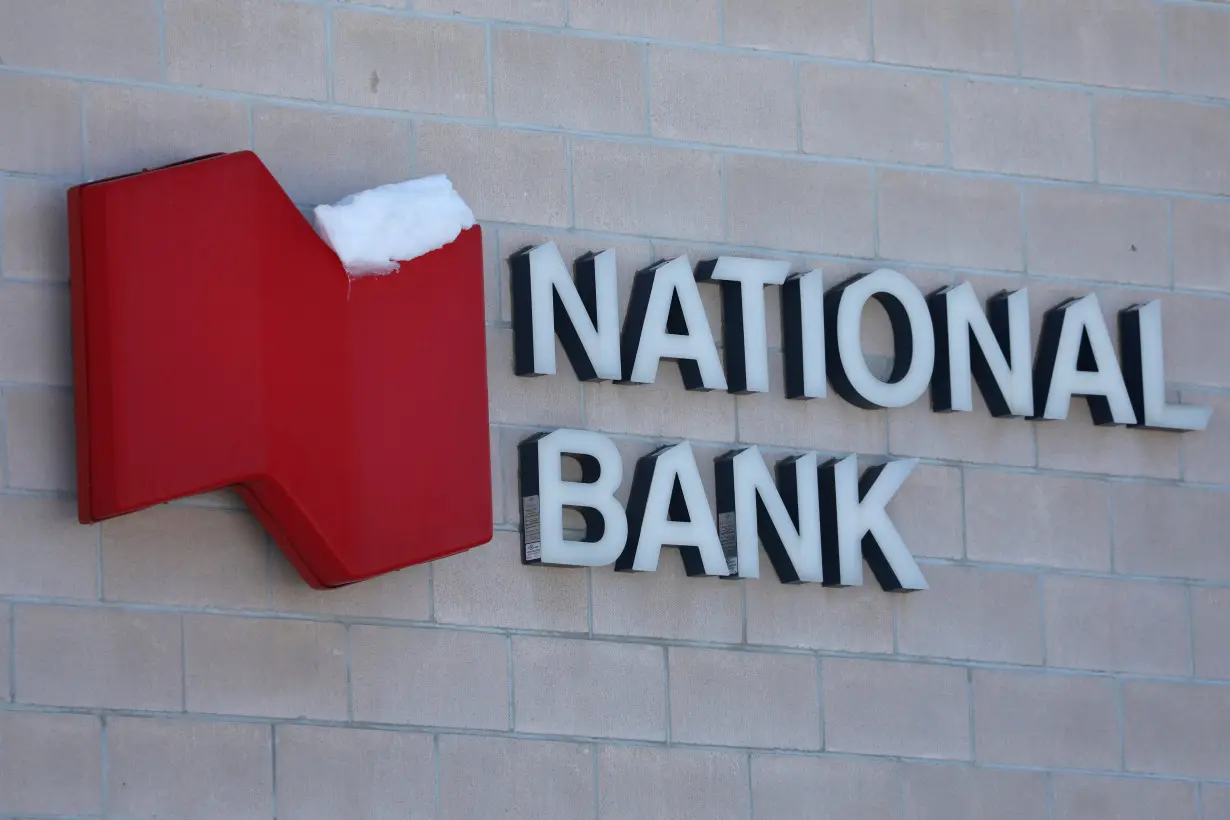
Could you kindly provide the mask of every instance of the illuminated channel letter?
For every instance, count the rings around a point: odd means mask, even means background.
[[[858,586],[863,584],[862,560],[866,560],[883,589],[887,591],[911,591],[927,589],[926,581],[885,508],[917,464],[917,459],[898,460],[870,468],[859,479],[856,455],[841,459],[828,462],[820,467],[820,488],[824,585],[829,586]]]
[[[1207,428],[1212,412],[1211,408],[1193,405],[1177,405],[1166,403],[1161,302],[1155,301],[1130,307],[1118,313],[1123,374],[1139,426],[1150,428],[1183,431],[1199,431]]]
[[[678,363],[685,388],[689,390],[714,390],[727,388],[727,383],[689,260],[685,256],[662,262],[636,274],[622,338],[623,381],[635,383],[654,383],[661,359],[675,359]]]
[[[904,407],[921,397],[930,382],[935,358],[935,341],[926,300],[916,286],[900,273],[885,268],[855,277],[837,286],[826,294],[827,364],[830,378],[837,393],[848,402],[862,408]],[[886,383],[871,373],[862,350],[861,325],[865,304],[874,297],[887,311],[894,337],[894,366]]]
[[[1137,421],[1096,294],[1090,294],[1081,298],[1068,300],[1047,311],[1044,316],[1034,377],[1035,408],[1042,408],[1033,418],[1062,421],[1067,418],[1072,396],[1082,396],[1087,399],[1093,422],[1098,425],[1133,424]]]
[[[769,391],[768,348],[764,288],[769,285],[782,285],[789,274],[789,262],[724,256],[698,264],[695,277],[699,281],[713,281],[720,284],[722,301],[722,327],[725,355],[725,372],[729,392],[739,394]]]
[[[690,444],[682,443],[661,448],[638,460],[634,474],[628,506],[629,529],[625,549],[614,565],[618,571],[656,571],[663,546],[679,547],[686,573],[690,576],[704,575],[725,576],[733,573],[735,557],[724,554],[709,504]]]
[[[1002,292],[988,300],[985,314],[971,284],[966,282],[937,292],[927,298],[935,330],[936,358],[931,384],[932,409],[937,412],[973,411],[972,377],[977,383],[991,414],[998,417],[1032,416],[1034,411],[1028,291]]]
[[[623,507],[615,496],[623,477],[622,461],[616,445],[608,438],[596,433],[574,430],[558,430],[551,433],[536,435],[519,443],[519,459],[523,562],[529,564],[602,566],[614,563],[623,549],[627,534],[627,523]],[[585,534],[581,542],[564,538],[564,508],[578,509],[585,523]],[[563,457],[573,458],[581,467],[581,482],[565,481],[562,472]]]
[[[782,340],[785,381],[785,394],[788,399],[822,398],[826,396],[824,282],[822,270],[815,270],[788,278],[781,290]]]
[[[576,263],[576,281],[571,277],[554,242],[517,252],[510,259],[512,310],[514,329],[514,371],[518,376],[552,375],[557,372],[555,340],[556,333],[578,378],[583,381],[618,380],[621,376],[618,301],[615,252],[610,250],[581,257]]]
[[[780,461],[776,466],[777,480],[776,485],[757,447],[726,453],[715,461],[719,530],[725,547],[733,524],[738,559],[737,575],[747,578],[759,578],[759,546],[762,542],[781,583],[823,582],[817,455],[808,454]]]

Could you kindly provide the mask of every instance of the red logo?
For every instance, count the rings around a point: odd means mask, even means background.
[[[481,232],[471,227],[449,245],[406,264],[393,275],[349,281],[341,265],[254,153],[208,156],[162,169],[78,186],[69,192],[79,509],[84,524],[192,494],[234,485],[308,583],[317,587],[338,586],[468,549],[489,540],[492,533]]]

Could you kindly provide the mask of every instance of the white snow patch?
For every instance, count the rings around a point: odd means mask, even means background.
[[[334,205],[320,205],[314,211],[317,232],[338,255],[349,275],[353,277],[389,274],[397,270],[400,262],[409,261],[446,245],[456,239],[462,230],[472,227],[475,221],[472,211],[453,187],[447,176],[441,174],[379,187],[348,196]]]

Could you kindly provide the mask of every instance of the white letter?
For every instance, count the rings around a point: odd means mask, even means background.
[[[685,387],[690,390],[726,389],[727,385],[713,337],[688,259],[684,256],[667,262],[662,262],[636,275],[623,334],[624,382],[651,383],[655,381],[660,359],[677,359]]]
[[[806,273],[790,277],[781,290],[782,341],[785,375],[786,397],[790,399],[820,398],[827,396],[825,356],[825,321],[823,275],[821,270],[813,270]]]
[[[1120,339],[1125,382],[1140,426],[1151,428],[1184,431],[1206,429],[1212,414],[1211,408],[1193,405],[1177,405],[1166,403],[1161,302],[1155,301],[1142,305],[1136,305],[1119,312]]]
[[[723,256],[714,261],[701,262],[694,277],[699,281],[715,281],[720,283],[722,298],[722,323],[728,391],[734,393],[769,392],[768,349],[764,295],[764,286],[783,284],[789,273],[789,263],[740,257]]]
[[[660,449],[638,460],[628,505],[630,525],[625,549],[616,562],[615,569],[622,571],[653,571],[657,569],[661,548],[667,545],[679,547],[688,576],[707,574],[721,576],[730,575],[735,557],[724,554],[690,444],[682,443]]]
[[[854,405],[865,408],[904,407],[923,395],[931,378],[935,357],[935,342],[926,301],[920,291],[899,272],[881,268],[873,273],[855,277],[836,287],[826,295],[826,313],[836,312],[836,320],[827,323],[830,378],[837,393]],[[880,381],[869,371],[861,344],[861,320],[865,303],[873,297],[886,309],[894,335],[894,366],[887,382]]]
[[[622,480],[622,461],[616,445],[607,437],[592,432],[573,430],[558,430],[529,438],[519,444],[519,464],[521,489],[523,562],[575,566],[602,566],[614,563],[623,549],[627,533],[627,523],[623,508],[614,495]],[[583,542],[564,539],[563,516],[565,506],[579,509],[585,521],[586,533]],[[566,455],[576,459],[582,467],[582,482],[563,480],[561,458]]]
[[[1041,333],[1035,375],[1035,402],[1043,408],[1040,418],[1051,420],[1067,419],[1071,398],[1075,395],[1086,396],[1095,425],[1133,424],[1137,421],[1096,295],[1090,294],[1082,298],[1068,300],[1046,312]]]
[[[510,260],[514,334],[514,371],[519,376],[552,375],[557,372],[554,335],[558,333],[561,343],[578,378],[585,381],[621,379],[618,303],[615,251],[610,250],[581,257],[576,264],[576,282],[570,276],[554,242],[518,252]]]
[[[886,510],[886,506],[917,464],[917,459],[899,460],[868,469],[859,481],[856,456],[849,456],[843,459],[828,462],[820,468],[820,485],[823,561],[826,586],[862,586],[862,558],[866,560],[885,591],[909,591],[927,589],[926,581]]]
[[[730,527],[733,522],[738,556],[737,575],[748,578],[759,578],[759,545],[761,541],[782,583],[823,582],[817,456],[809,454],[781,461],[777,466],[777,485],[773,480],[758,448],[751,448],[725,454],[715,461],[719,528],[725,549]]]
[[[967,282],[941,290],[928,297],[935,330],[937,353],[931,387],[933,409],[938,412],[973,410],[971,375],[976,379],[992,416],[1033,416],[1032,353],[1030,339],[1030,317],[1027,291],[1003,292],[991,298],[987,305],[989,317],[984,313],[971,284]]]

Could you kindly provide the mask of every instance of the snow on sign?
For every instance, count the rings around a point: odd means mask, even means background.
[[[903,275],[888,268],[853,277],[826,290],[822,270],[791,275],[787,262],[725,256],[693,266],[686,256],[661,262],[637,274],[621,327],[614,251],[587,254],[576,261],[574,279],[554,243],[526,249],[511,258],[515,372],[526,377],[556,375],[556,337],[580,380],[653,384],[663,360],[676,361],[686,390],[767,393],[770,388],[765,289],[780,288],[785,398],[796,400],[825,399],[829,384],[840,398],[862,408],[898,408],[916,402],[928,391],[935,412],[973,412],[975,383],[992,415],[1041,421],[1067,419],[1073,397],[1086,399],[1094,423],[1181,431],[1206,429],[1211,410],[1167,402],[1160,301],[1135,305],[1120,312],[1118,354],[1094,293],[1047,309],[1035,350],[1031,337],[1028,289],[1001,292],[983,304],[968,282],[925,295]],[[926,582],[886,509],[917,460],[894,460],[859,472],[857,456],[825,460],[808,452],[778,461],[772,474],[757,447],[734,449],[714,461],[716,512],[709,502],[693,452],[687,442],[660,448],[636,461],[626,507],[615,497],[624,480],[622,459],[613,441],[592,431],[559,430],[522,441],[519,451],[524,563],[656,570],[662,546],[678,547],[688,575],[758,577],[761,544],[781,582],[816,582],[832,586],[861,586],[864,561],[886,591],[926,589]],[[873,371],[862,348],[862,321],[870,299],[884,306],[894,338],[892,369],[885,377]],[[721,287],[723,360],[704,311],[698,282]],[[579,464],[579,480],[564,477],[563,461]],[[573,527],[565,511],[581,513]]]
[[[444,247],[475,224],[474,214],[454,189],[446,175],[436,175],[383,186],[349,196],[334,205],[320,205],[314,209],[317,231],[338,256],[350,276],[386,275],[398,270],[400,264]]]

